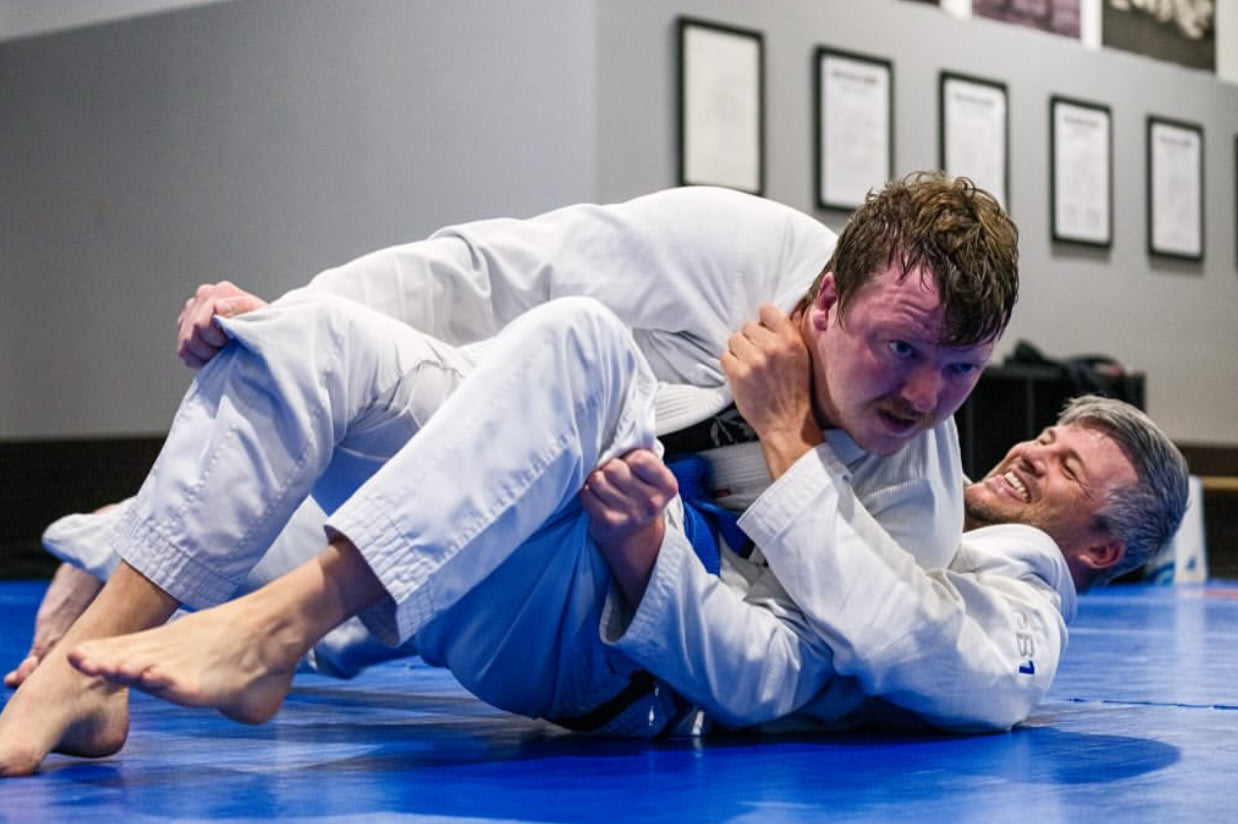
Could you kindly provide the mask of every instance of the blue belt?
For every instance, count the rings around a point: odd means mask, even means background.
[[[700,455],[688,454],[667,459],[666,465],[676,477],[685,513],[684,526],[686,536],[708,572],[717,574],[721,569],[720,537],[737,552],[747,545],[747,537],[737,524],[739,515],[716,504],[712,499],[709,480],[709,465]]]

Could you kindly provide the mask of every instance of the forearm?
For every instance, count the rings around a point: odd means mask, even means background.
[[[643,599],[654,568],[665,533],[664,522],[660,517],[647,528],[621,541],[599,542],[598,547],[623,595],[631,605],[639,605]]]
[[[776,485],[751,508],[741,523],[758,544],[774,571],[816,635],[833,650],[837,672],[858,678],[867,694],[884,698],[916,712],[930,722],[955,729],[1001,729],[1025,718],[1051,681],[1062,639],[1052,603],[1040,593],[1049,587],[1028,574],[1030,584],[1004,569],[984,575],[942,571],[928,572],[918,566],[913,557],[889,537],[856,500],[843,477],[832,471],[828,455],[805,458],[784,477],[785,490]],[[1039,669],[1029,673],[1020,635],[1040,649]]]
[[[789,602],[770,599],[758,604],[745,601],[743,594],[704,570],[681,533],[669,531],[637,611],[629,615],[611,599],[603,624],[603,638],[720,721],[731,726],[751,726],[788,715],[807,703],[831,675],[829,649],[806,640],[807,632]]]

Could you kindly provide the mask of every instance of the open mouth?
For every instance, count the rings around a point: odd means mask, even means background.
[[[1022,480],[1017,476],[1013,469],[1007,471],[1000,476],[1023,502],[1030,503],[1031,498],[1029,490]]]
[[[879,411],[879,416],[887,427],[896,433],[901,434],[905,434],[914,430],[921,424],[921,418],[917,416],[900,414],[892,411],[883,409]]]

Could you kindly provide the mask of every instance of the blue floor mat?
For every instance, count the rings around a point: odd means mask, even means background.
[[[133,697],[131,738],[121,754],[92,762],[53,755],[36,777],[0,781],[0,820],[18,822],[108,821],[471,822],[770,822],[833,821],[996,822],[1238,822],[1238,585],[1191,587],[1119,586],[1083,597],[1065,660],[1050,696],[1027,723],[1011,734],[972,737],[856,734],[782,738],[732,737],[650,743],[592,738],[495,711],[468,695],[447,673],[412,661],[384,664],[349,682],[300,674],[283,709],[271,723],[257,727],[240,726],[209,712],[179,708],[139,695]],[[42,584],[0,583],[0,667],[10,668],[24,654]]]

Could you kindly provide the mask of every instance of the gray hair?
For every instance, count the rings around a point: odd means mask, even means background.
[[[1125,554],[1121,561],[1096,582],[1102,582],[1146,564],[1174,537],[1188,505],[1189,471],[1185,458],[1163,431],[1144,413],[1128,403],[1095,395],[1084,395],[1068,402],[1059,418],[1059,423],[1095,428],[1112,438],[1135,469],[1137,482],[1111,491],[1095,517],[1099,526],[1125,544]]]

